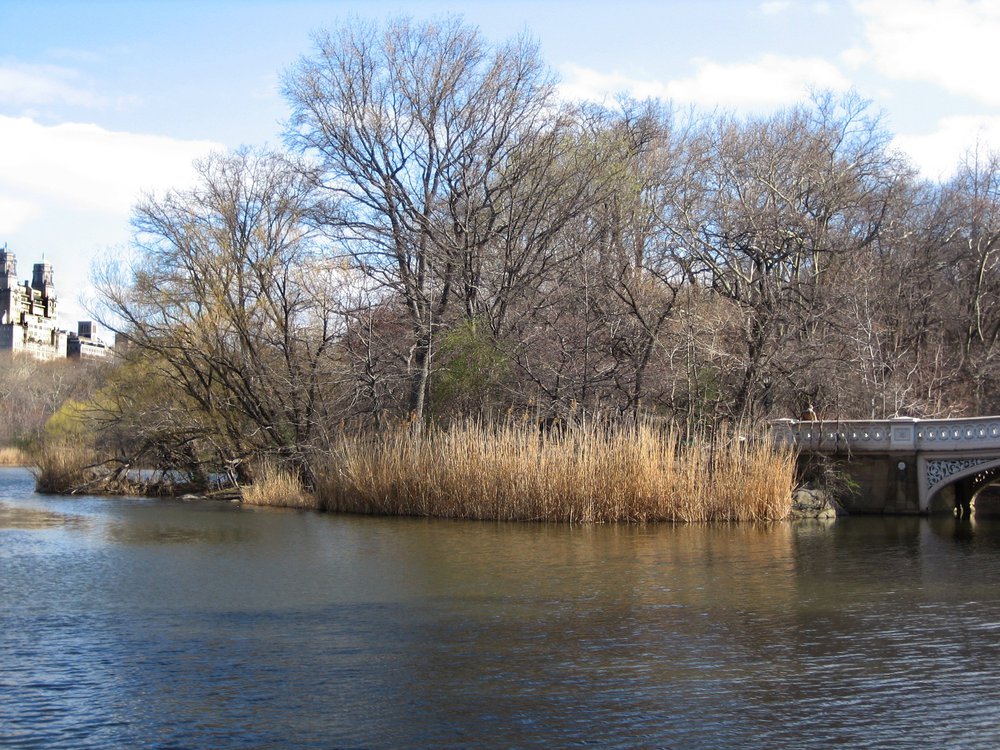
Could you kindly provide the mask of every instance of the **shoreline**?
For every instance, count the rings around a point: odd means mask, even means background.
[[[283,507],[352,514],[497,521],[526,521],[580,524],[668,522],[773,522],[791,517],[796,486],[794,452],[776,447],[753,430],[722,429],[692,437],[676,430],[641,426],[578,425],[551,435],[523,423],[482,424],[469,421],[415,432],[407,428],[379,434],[343,434],[329,449],[309,455],[307,465],[283,463],[270,456],[246,464],[246,479],[237,487],[215,487],[172,481],[137,481],[122,471],[99,470],[95,456],[72,445],[50,445],[39,457],[36,488],[40,493],[159,496],[236,500],[248,506]]]
[[[141,487],[137,485],[118,491],[96,491],[73,493],[44,492],[35,488],[39,494],[71,497],[75,494],[109,498],[158,498],[171,501],[224,503],[255,508],[307,511],[320,514],[351,515],[379,517],[417,518],[495,522],[577,524],[588,523],[592,525],[617,524],[629,525],[650,523],[693,523],[675,519],[651,518],[638,520],[620,519],[587,522],[569,519],[486,517],[476,518],[457,516],[443,516],[400,512],[396,513],[346,509],[335,510],[323,507],[313,494],[300,492],[292,497],[272,497],[266,502],[255,502],[239,490],[231,488],[202,492],[180,491],[169,492],[162,486],[146,484]],[[831,522],[845,514],[840,505],[822,490],[799,486],[792,491],[789,511],[784,517],[753,520],[749,523],[769,523],[789,521],[811,521]],[[33,466],[29,464],[0,465],[0,469],[23,469],[31,473]],[[728,519],[714,519],[695,523],[727,523],[740,522]]]

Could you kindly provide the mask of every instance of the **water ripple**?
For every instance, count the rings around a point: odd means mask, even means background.
[[[702,527],[578,529],[215,511],[208,505],[19,497],[0,476],[1,518],[34,518],[0,527],[0,746],[14,748],[541,748],[564,747],[637,748],[991,748],[1000,743],[1000,546],[981,528],[972,549],[925,522],[849,519],[820,534]]]

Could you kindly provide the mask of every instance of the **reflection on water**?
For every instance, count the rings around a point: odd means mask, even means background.
[[[145,523],[139,524],[118,521],[108,524],[105,529],[106,536],[109,542],[124,544],[146,545],[153,544],[189,544],[194,543],[217,544],[237,543],[248,541],[251,535],[247,530],[241,527],[210,525],[195,527],[176,525],[168,523]]]
[[[0,530],[7,529],[47,529],[57,527],[70,526],[79,528],[85,524],[85,519],[73,515],[32,508],[23,508],[13,507],[0,501]]]
[[[797,748],[854,747],[994,747],[1000,737],[1000,526],[914,518],[843,519],[832,525],[587,527],[439,522],[241,510],[203,503],[33,496],[21,473],[0,470],[0,747],[432,748],[559,747]]]

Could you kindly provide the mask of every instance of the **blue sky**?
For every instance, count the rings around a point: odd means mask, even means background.
[[[195,0],[111,2],[0,0],[0,241],[17,254],[22,279],[42,256],[53,262],[67,325],[85,314],[82,305],[92,260],[129,242],[129,209],[143,190],[160,191],[189,182],[191,161],[212,150],[248,144],[279,146],[287,108],[280,94],[280,75],[311,47],[311,33],[354,16],[378,19],[402,14],[420,19],[458,13],[496,42],[524,30],[536,37],[567,98],[601,99],[623,90],[640,98],[654,96],[699,108],[764,113],[804,100],[810,88],[855,89],[881,111],[898,147],[930,178],[945,178],[967,148],[1000,146],[1000,90],[994,56],[1000,33],[1000,0],[703,0],[532,2],[292,2]]]

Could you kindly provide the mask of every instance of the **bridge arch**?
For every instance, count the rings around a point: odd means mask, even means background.
[[[979,491],[1000,479],[1000,455],[957,458],[949,456],[921,456],[919,460],[921,467],[921,511],[930,513],[935,507],[935,501],[940,499],[942,491],[950,487],[957,493],[956,504],[963,498],[966,503],[971,502]]]

